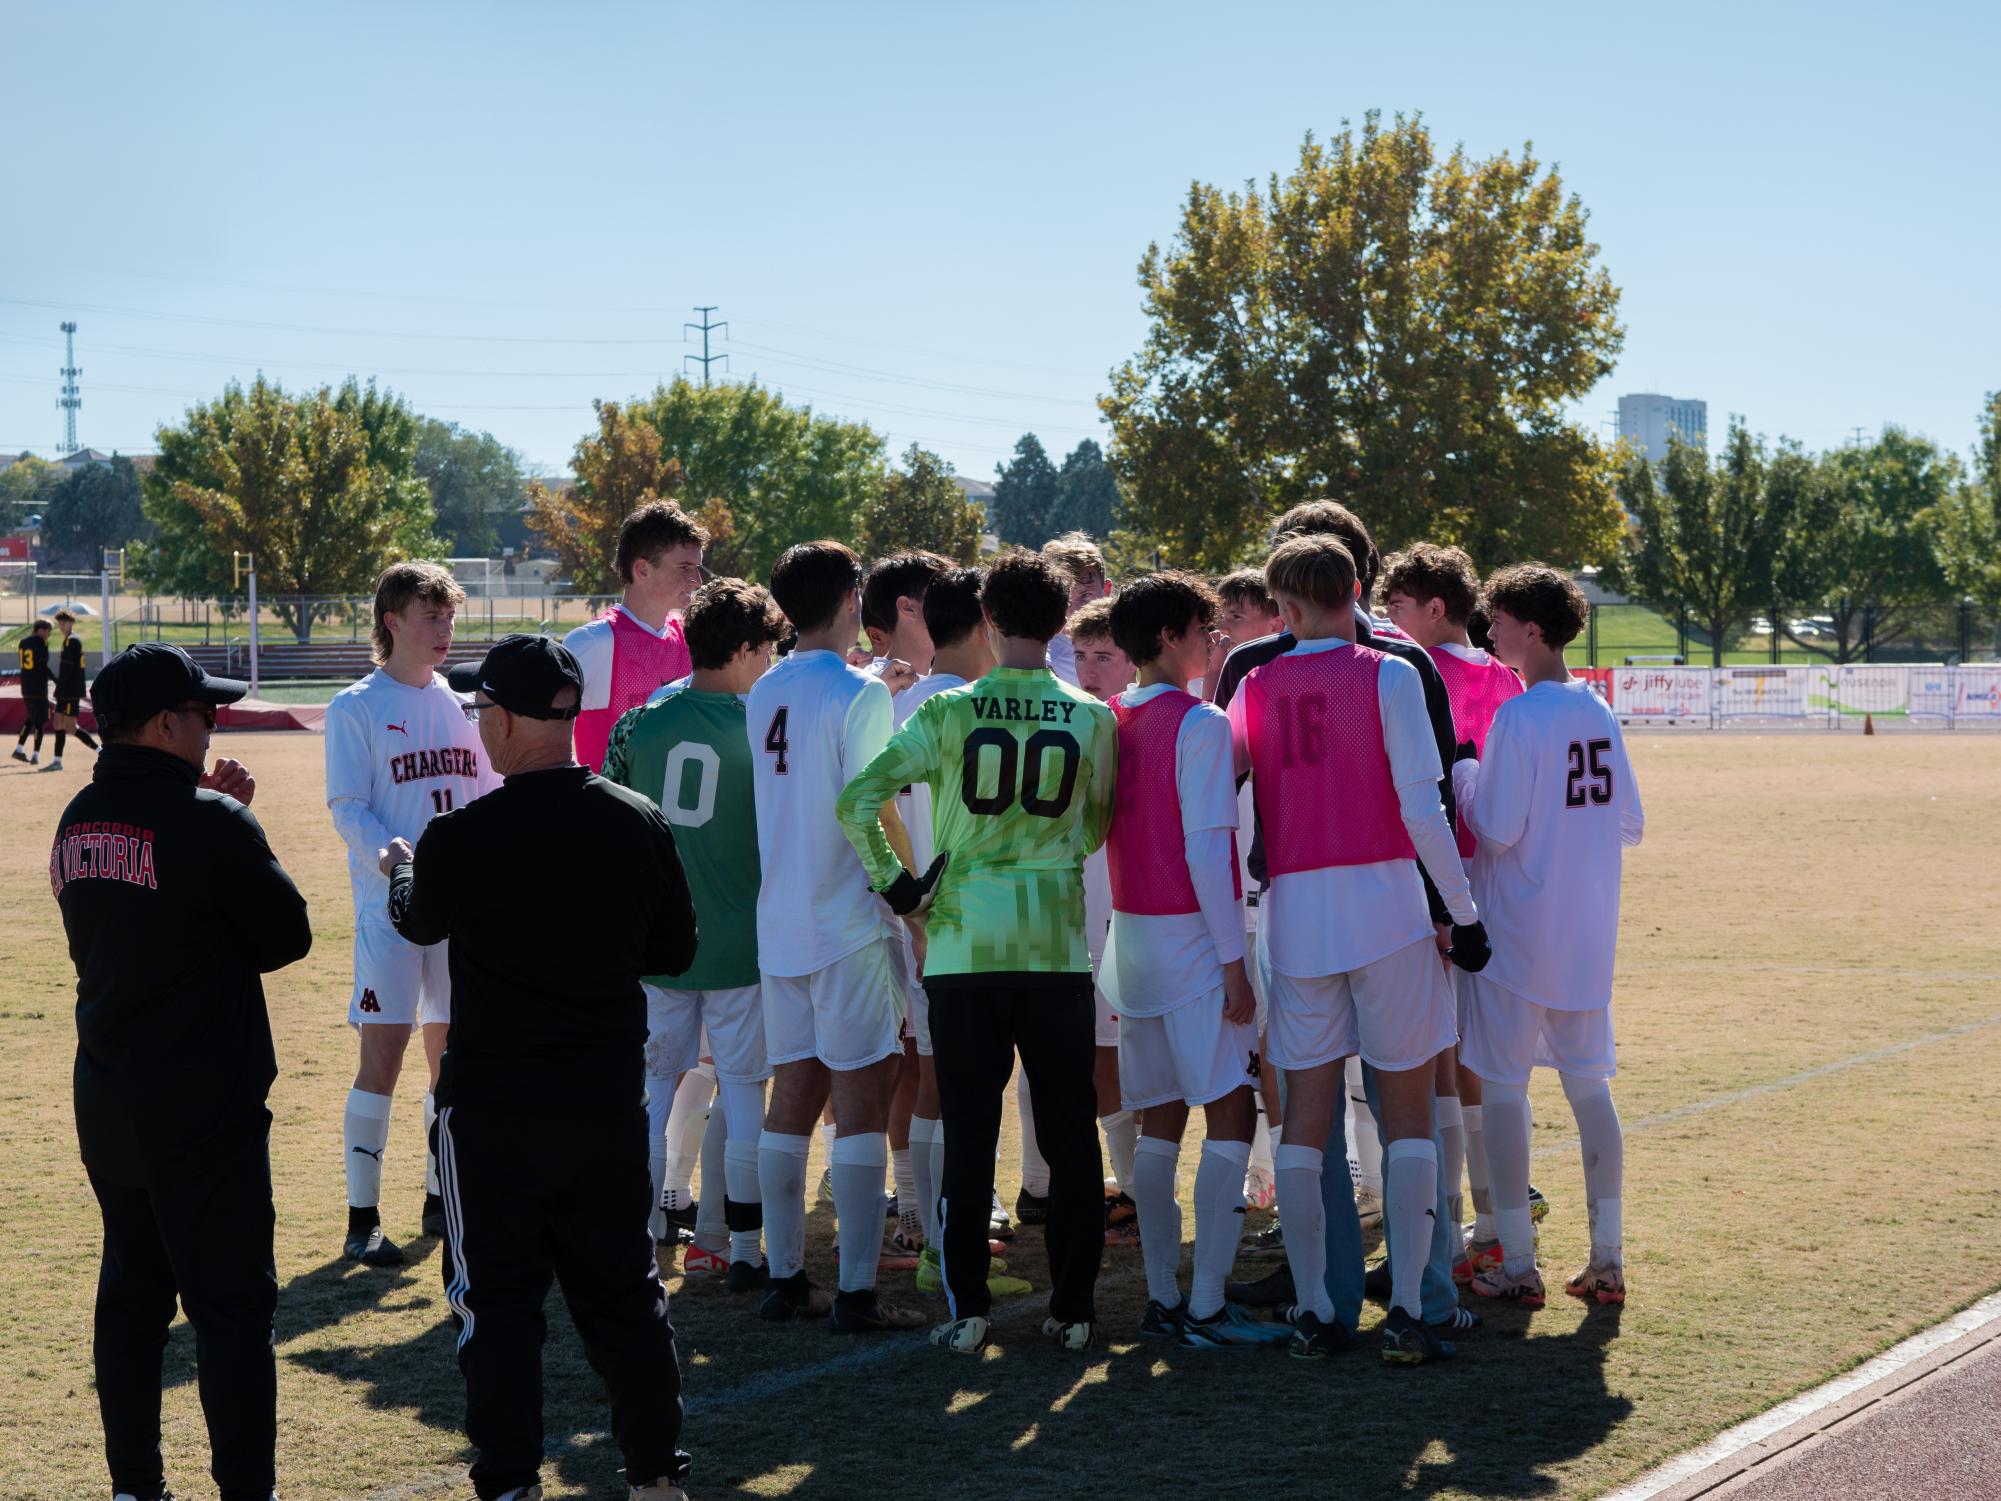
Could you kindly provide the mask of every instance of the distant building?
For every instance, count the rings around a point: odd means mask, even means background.
[[[995,490],[991,482],[955,474],[954,481],[963,491],[967,499],[981,506],[990,527],[992,523],[992,507]]]
[[[1678,398],[1652,393],[1639,393],[1621,396],[1618,403],[1618,435],[1643,450],[1650,462],[1657,464],[1666,458],[1670,433],[1678,433],[1685,441],[1707,447],[1707,409],[1705,400],[1690,398]]]

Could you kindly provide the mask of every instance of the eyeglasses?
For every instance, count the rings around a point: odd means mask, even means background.
[[[497,703],[486,703],[466,702],[461,706],[467,721],[477,724],[483,711],[491,710],[500,707]]]
[[[214,705],[204,702],[176,706],[166,712],[177,714],[197,714],[201,716],[209,730],[213,730],[217,722],[217,711]]]

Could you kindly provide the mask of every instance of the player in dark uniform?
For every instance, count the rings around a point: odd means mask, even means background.
[[[48,642],[53,627],[48,619],[37,619],[29,635],[19,643],[19,677],[26,716],[13,753],[14,759],[37,765],[49,714],[49,684],[53,676],[49,666]],[[34,742],[32,754],[24,748],[32,732]]]
[[[53,722],[55,737],[54,755],[49,766],[50,771],[61,770],[66,737],[72,734],[83,744],[96,752],[97,741],[82,728],[78,717],[85,688],[84,646],[75,633],[76,617],[67,608],[57,612],[53,619],[63,635],[55,676]]]

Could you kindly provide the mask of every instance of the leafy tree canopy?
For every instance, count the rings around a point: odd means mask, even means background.
[[[983,508],[968,499],[951,469],[940,456],[912,442],[901,458],[902,467],[886,474],[876,494],[865,503],[859,520],[858,549],[865,558],[880,558],[905,549],[927,550],[969,565],[977,560],[985,521]]]

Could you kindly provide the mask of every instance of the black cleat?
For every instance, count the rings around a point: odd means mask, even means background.
[[[371,1267],[392,1267],[402,1265],[405,1257],[399,1247],[384,1235],[378,1223],[363,1229],[351,1229],[343,1248],[343,1258]]]
[[[782,1321],[797,1317],[812,1317],[831,1313],[834,1298],[827,1289],[811,1282],[802,1270],[784,1279],[769,1279],[759,1309],[760,1316],[770,1321]]]
[[[667,1206],[663,1200],[660,1209],[670,1230],[675,1233],[668,1238],[676,1242],[686,1239],[691,1240],[695,1229],[699,1202],[691,1198],[685,1205],[677,1208]]]
[[[1294,1330],[1287,1350],[1292,1358],[1304,1360],[1321,1360],[1345,1350],[1353,1341],[1353,1333],[1337,1318],[1331,1322],[1323,1322],[1311,1311],[1296,1307],[1285,1310],[1286,1320]]]
[[[834,1299],[828,1317],[828,1330],[835,1333],[862,1333],[919,1329],[929,1326],[933,1320],[922,1311],[882,1301],[874,1288],[839,1292]]]
[[[1139,1334],[1145,1338],[1179,1340],[1181,1325],[1187,1314],[1187,1306],[1184,1299],[1171,1308],[1165,1307],[1156,1300],[1149,1299],[1143,1312],[1139,1327]]]
[[[1018,1193],[1015,1203],[1013,1219],[1020,1225],[1045,1225],[1048,1219],[1049,1199],[1046,1195],[1042,1196],[1032,1195],[1025,1188]]]
[[[1365,1274],[1363,1285],[1364,1296],[1377,1301],[1388,1301],[1392,1291],[1392,1277],[1388,1261],[1386,1257],[1368,1268]]]
[[[897,1194],[892,1191],[885,1191],[885,1218],[890,1221],[897,1221],[900,1217],[900,1206]]]
[[[422,1210],[421,1231],[424,1236],[443,1237],[446,1233],[446,1215],[441,1195],[427,1192]]]
[[[1012,1240],[1015,1233],[1014,1224],[994,1192],[992,1199],[989,1221],[989,1239],[1004,1242]]]
[[[1442,1338],[1437,1330],[1412,1317],[1401,1308],[1392,1308],[1382,1327],[1383,1340],[1382,1359],[1388,1363],[1415,1365],[1449,1359],[1456,1355],[1456,1345]]]
[[[1252,1282],[1232,1282],[1226,1284],[1225,1296],[1228,1301],[1252,1308],[1275,1308],[1296,1302],[1296,1290],[1289,1265],[1281,1265],[1264,1277]]]
[[[725,1284],[727,1291],[733,1294],[741,1294],[765,1289],[770,1281],[768,1266],[763,1262],[750,1262],[732,1261],[727,1269]]]
[[[1244,1239],[1239,1253],[1246,1259],[1259,1260],[1282,1260],[1286,1257],[1282,1222],[1275,1219],[1262,1229]]]

